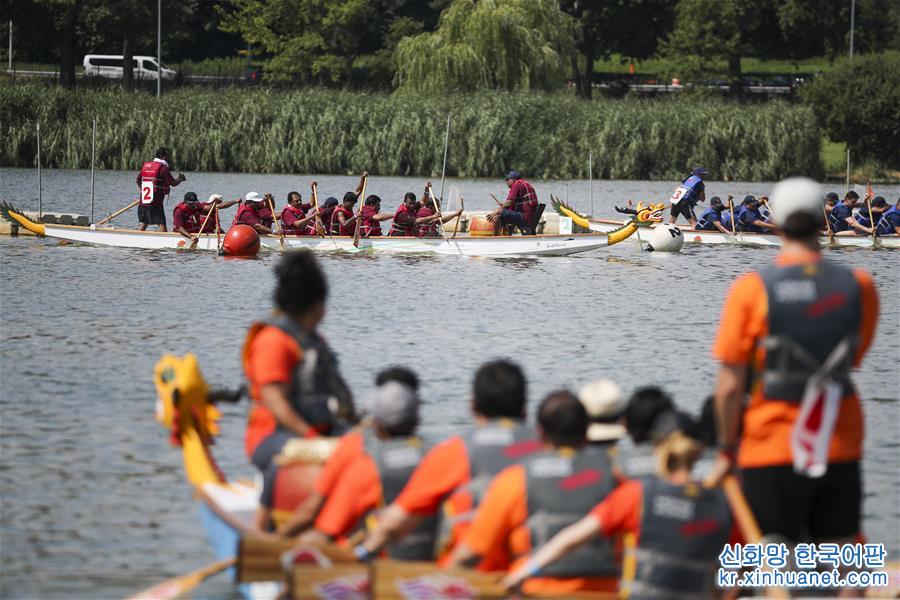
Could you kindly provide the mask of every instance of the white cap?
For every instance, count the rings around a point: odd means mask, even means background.
[[[614,382],[607,379],[603,379],[586,384],[579,392],[579,399],[584,407],[591,422],[587,432],[588,441],[599,442],[616,440],[624,437],[626,433],[625,427],[619,423],[598,421],[613,421],[619,418],[625,410],[625,405],[620,387]]]
[[[222,199],[223,201],[223,196],[218,194],[211,194],[208,199],[208,203],[211,203],[217,200],[221,201]]]
[[[385,427],[395,427],[418,419],[419,398],[410,387],[395,381],[388,381],[374,390],[367,399],[366,406],[373,418]]]
[[[779,182],[772,191],[771,206],[772,218],[775,225],[782,227],[789,216],[798,212],[806,212],[817,219],[821,219],[823,215],[823,206],[821,186],[813,180],[802,177],[794,177]]]
[[[256,192],[252,191],[248,192],[244,199],[244,202],[261,202],[265,199]]]

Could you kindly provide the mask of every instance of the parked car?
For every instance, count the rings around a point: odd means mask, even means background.
[[[85,76],[113,78],[119,79],[123,77],[123,67],[124,57],[120,55],[89,55],[84,56],[83,64]],[[133,56],[132,61],[133,74],[136,80],[156,80],[160,71],[155,57],[145,56]],[[162,71],[162,78],[166,80],[176,79],[176,72],[163,66]]]

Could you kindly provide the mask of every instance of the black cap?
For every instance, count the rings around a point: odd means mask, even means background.
[[[747,204],[751,202],[757,202],[756,198],[752,195],[746,195],[741,204]]]
[[[840,200],[839,195],[834,192],[830,192],[825,195],[825,198],[830,199],[836,202]]]
[[[197,202],[198,200],[197,194],[193,191],[185,193],[184,197],[184,201],[187,202]]]
[[[510,180],[508,179],[516,180],[521,179],[521,174],[516,170],[511,170],[506,174],[505,179]]]
[[[724,205],[720,197],[716,196],[713,196],[710,201],[710,206],[715,207],[720,206],[724,206]]]

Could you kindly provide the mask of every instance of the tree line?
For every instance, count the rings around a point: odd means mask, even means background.
[[[482,89],[516,91],[557,89],[570,78],[581,96],[590,98],[595,60],[616,55],[629,62],[659,56],[671,63],[671,74],[687,79],[713,75],[726,77],[739,92],[743,58],[794,59],[822,56],[832,59],[848,52],[851,0],[178,0],[162,0],[163,60],[170,62],[243,55],[264,66],[267,80],[349,89],[378,89],[428,93],[465,92]],[[6,11],[14,24],[15,57],[20,62],[58,62],[63,82],[73,86],[80,57],[85,53],[156,54],[156,5],[140,0],[16,0]],[[860,53],[900,49],[900,4],[894,0],[856,0],[854,47]],[[9,32],[3,27],[4,47]]]

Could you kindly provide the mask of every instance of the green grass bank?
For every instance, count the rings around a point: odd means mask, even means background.
[[[714,99],[620,100],[583,101],[564,94],[526,95],[487,94],[441,98],[317,90],[294,91],[181,89],[158,100],[148,94],[116,91],[74,91],[36,84],[0,86],[0,111],[3,127],[0,166],[35,167],[36,141],[35,124],[41,123],[43,166],[82,169],[90,166],[91,118],[97,117],[97,166],[104,169],[136,169],[161,144],[173,149],[176,166],[184,170],[298,173],[357,173],[365,169],[381,175],[437,175],[441,169],[444,130],[448,111],[453,117],[448,172],[462,177],[496,176],[513,167],[538,178],[587,178],[588,151],[593,152],[594,177],[621,179],[676,179],[694,164],[703,164],[720,180],[774,180],[791,174],[822,175],[821,132],[810,109],[778,102],[742,105]]]

